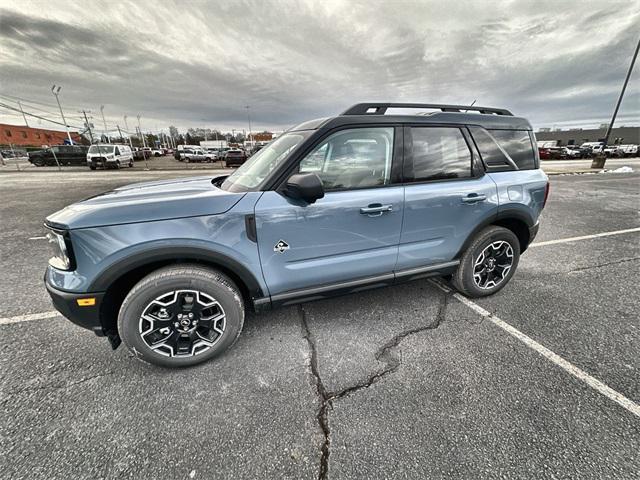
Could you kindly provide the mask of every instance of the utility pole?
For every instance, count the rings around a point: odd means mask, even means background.
[[[640,39],[639,39],[628,71],[619,97],[616,104],[611,121],[608,127],[604,140],[601,153],[595,156],[592,162],[591,168],[604,168],[606,160],[605,150],[620,106],[627,86],[640,48]]]
[[[70,135],[69,128],[65,119],[63,111],[60,104],[58,96],[62,86],[58,86],[56,90],[56,86],[54,83],[51,90],[53,94],[56,98],[63,121],[70,144],[73,145],[73,141]]]
[[[143,134],[142,133],[140,121],[141,117],[139,113],[137,116],[138,123],[138,127],[140,134],[142,138],[143,148],[143,156],[145,163],[145,167],[148,171],[148,166],[146,154],[145,148],[146,150],[146,142]]]
[[[108,134],[106,122],[104,115],[104,105],[101,105],[100,107],[101,115],[103,120],[104,130],[104,135],[107,140],[107,143],[111,142],[110,141]]]
[[[244,106],[247,110],[248,121],[249,129],[249,137],[252,142],[253,142],[253,138],[251,124],[250,110],[250,106],[248,105]],[[254,145],[252,143],[252,149]]]
[[[132,138],[131,140],[131,133],[130,133],[127,121],[127,115],[124,115],[124,117],[125,127],[128,135],[130,146],[133,152]]]
[[[116,125],[119,133],[119,140],[122,141],[123,139],[122,133],[120,129],[119,124]]]
[[[20,101],[17,101],[18,105],[23,117],[25,124],[25,126],[29,127],[26,117],[26,116],[22,108]]]
[[[83,113],[85,121],[85,124],[89,132],[91,143],[92,145],[94,142],[91,129],[91,125],[88,120],[87,117],[86,113],[88,113],[84,110],[83,110],[79,112]]]

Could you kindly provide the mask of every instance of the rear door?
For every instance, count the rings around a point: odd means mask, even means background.
[[[314,172],[322,179],[326,195],[312,204],[293,200],[275,191],[265,191],[255,207],[258,244],[264,277],[273,298],[310,287],[339,288],[343,282],[391,281],[397,257],[403,210],[404,187],[398,183],[399,175],[393,167],[400,159],[393,151],[401,151],[402,129],[390,126],[351,128],[338,131],[321,140],[313,150],[302,159],[297,169],[301,173]]]
[[[405,127],[405,159],[403,168],[405,184],[405,212],[396,270],[401,274],[405,271],[452,262],[466,240],[481,223],[497,215],[498,204],[496,183],[485,173],[475,147],[466,129],[455,126],[433,126],[415,125]]]

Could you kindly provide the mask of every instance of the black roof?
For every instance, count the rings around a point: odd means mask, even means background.
[[[310,130],[330,128],[353,124],[379,124],[402,123],[445,124],[464,125],[476,125],[491,129],[506,129],[533,130],[530,124],[525,118],[513,116],[508,110],[489,107],[463,106],[457,105],[401,103],[363,103],[354,105],[338,116],[318,119],[305,122],[298,125],[291,129],[292,131],[301,130]],[[388,108],[413,109],[421,110],[415,114],[386,114]],[[424,110],[435,110],[432,112],[424,112]]]

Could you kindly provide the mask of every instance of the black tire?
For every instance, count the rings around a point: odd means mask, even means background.
[[[96,166],[95,165],[91,165],[89,166],[90,170],[96,170]]]
[[[452,283],[460,292],[469,297],[476,298],[491,295],[499,291],[507,284],[514,274],[518,265],[520,253],[520,247],[519,240],[513,232],[505,228],[497,226],[489,226],[477,234],[462,256],[460,264],[452,279]],[[486,261],[479,265],[476,272],[478,276],[474,275],[474,266],[483,252],[500,252],[491,245],[498,245],[506,252],[498,258],[504,259],[489,263],[489,255],[485,254]],[[505,268],[500,269],[501,260],[505,266],[510,262],[510,268],[505,272]],[[500,244],[501,241],[509,245],[510,249]],[[496,280],[490,279],[499,275],[503,278]],[[511,259],[507,256],[511,252]]]
[[[134,167],[134,163],[133,160],[130,160],[128,164],[129,168],[133,168]]]
[[[185,158],[184,161],[185,163],[189,163],[190,161],[190,159],[189,158]]]
[[[235,342],[242,331],[244,320],[244,306],[240,292],[234,282],[221,272],[201,266],[186,264],[166,267],[151,273],[136,284],[128,294],[121,306],[118,317],[118,331],[123,342],[136,357],[149,363],[165,367],[186,367],[204,362],[228,350]],[[171,347],[166,347],[164,354],[160,353],[163,349],[154,350],[145,342],[140,332],[142,315],[156,299],[181,290],[191,290],[199,292],[197,296],[204,294],[216,301],[224,315],[224,324],[223,331],[214,341],[213,345],[194,355],[195,348],[192,348],[192,354],[174,355]],[[171,328],[170,336],[180,334],[179,328]],[[175,325],[173,315],[169,323]]]

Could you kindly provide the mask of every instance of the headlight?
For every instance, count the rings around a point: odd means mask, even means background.
[[[65,270],[71,270],[71,262],[68,251],[66,241],[64,235],[54,231],[49,231],[46,235],[50,246],[52,249],[53,256],[49,259],[49,264],[56,269]]]

